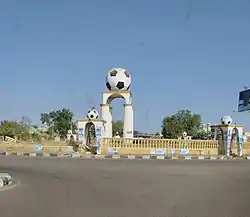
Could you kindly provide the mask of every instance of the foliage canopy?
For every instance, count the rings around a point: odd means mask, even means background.
[[[118,121],[114,121],[113,120],[112,125],[113,136],[118,132],[121,137],[123,134],[123,126],[124,122],[121,120],[116,120]]]
[[[75,123],[72,123],[72,120],[74,116],[74,114],[70,109],[62,108],[64,109],[52,111],[48,113],[42,113],[40,119],[43,125],[45,123],[48,128],[48,134],[52,136],[58,135],[58,136],[62,137],[66,137],[69,130],[72,130],[73,134],[77,128]]]
[[[183,132],[187,132],[188,135],[193,137],[200,138],[207,136],[206,132],[203,129],[203,127],[201,121],[201,116],[197,114],[193,113],[189,110],[181,110],[176,113],[176,114],[169,116],[167,116],[163,119],[162,124],[162,134],[164,138],[175,139],[182,136]]]

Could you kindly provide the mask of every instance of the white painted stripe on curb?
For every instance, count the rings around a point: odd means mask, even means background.
[[[4,186],[3,180],[4,179],[0,178],[0,188]]]
[[[23,156],[23,152],[19,152],[18,151],[17,156]]]
[[[120,155],[113,155],[112,158],[115,159],[120,159]]]
[[[175,156],[172,156],[173,161],[174,160],[178,160],[179,158]]]
[[[198,156],[198,160],[204,160],[206,158],[203,156]]]
[[[5,187],[6,185],[7,184],[8,185],[12,183],[12,177],[7,173],[0,173],[0,187]],[[6,178],[8,181],[6,184]]]
[[[250,156],[247,156],[246,159],[249,160],[250,160]]]
[[[142,159],[150,159],[150,156],[142,156]]]
[[[156,159],[163,160],[165,159],[164,156],[157,156]]]
[[[98,159],[105,159],[105,155],[95,155],[95,158]]]
[[[217,160],[217,157],[215,156],[211,156],[211,158],[209,159],[213,160]]]
[[[34,157],[36,157],[36,153],[29,153],[29,156]]]
[[[70,156],[71,157],[73,156],[71,155],[59,153],[58,156],[58,157],[65,158]],[[78,154],[76,158],[80,158],[81,157],[80,153],[78,157]]]
[[[50,153],[43,153],[43,156],[46,157],[50,157],[51,156]]]
[[[81,155],[81,157],[87,159],[91,159],[93,157],[90,155]]]
[[[5,177],[9,180],[13,179],[11,177],[8,173],[0,173],[0,178]]]
[[[135,156],[131,155],[128,155],[128,159],[135,159]]]
[[[81,157],[80,154],[72,154],[72,157],[75,158],[80,158]]]

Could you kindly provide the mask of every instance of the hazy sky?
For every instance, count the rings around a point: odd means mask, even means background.
[[[38,124],[40,113],[63,107],[71,108],[75,113],[77,117],[83,117],[90,106],[94,104],[99,108],[101,92],[105,90],[105,76],[109,68],[116,67],[126,68],[132,74],[132,86],[135,115],[135,128],[145,131],[154,131],[160,129],[162,118],[166,115],[170,115],[180,109],[186,108],[201,114],[204,122],[219,122],[221,115],[232,115],[235,122],[245,124],[250,130],[250,113],[233,113],[237,106],[238,91],[243,89],[244,84],[250,85],[250,0],[244,0],[102,0],[1,0],[0,5],[0,94],[1,98],[0,113],[0,119],[18,119],[24,115],[28,115],[34,122]],[[123,115],[123,103],[120,99],[112,103],[114,110],[114,119],[120,119]]]

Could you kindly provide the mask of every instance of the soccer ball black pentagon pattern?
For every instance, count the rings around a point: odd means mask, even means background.
[[[119,81],[116,86],[119,90],[120,90],[124,88],[124,82],[121,82]]]
[[[97,119],[99,115],[97,110],[95,109],[90,109],[89,111],[88,109],[87,117],[91,119]]]
[[[221,118],[221,124],[225,124],[229,125],[232,124],[232,118],[229,116],[225,116]]]
[[[108,89],[109,90],[129,90],[131,83],[131,77],[129,73],[124,69],[118,68],[114,68],[109,71],[107,76],[106,77],[106,85]]]
[[[106,82],[106,85],[109,90],[111,90],[112,89],[109,83],[110,82]]]

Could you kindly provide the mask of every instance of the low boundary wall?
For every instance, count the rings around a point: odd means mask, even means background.
[[[23,152],[37,152],[54,153],[72,153],[73,151],[73,147],[71,146],[55,146],[47,145],[23,144],[12,144],[0,143],[0,150],[5,151]]]
[[[125,154],[138,155],[136,154],[145,155],[177,155],[175,156],[184,155],[218,155],[218,140],[189,140],[167,139],[135,139],[113,138],[102,138],[102,154]]]
[[[160,155],[183,156],[197,156],[218,155],[218,140],[190,140],[156,139],[135,139],[113,138],[102,138],[102,155],[111,155],[115,154],[124,155]],[[0,143],[0,151],[26,152],[35,153],[33,152],[54,153],[73,153],[73,147],[65,145],[39,145],[33,144],[7,143],[3,142],[5,143]],[[250,142],[243,142],[243,155],[245,156],[250,155]],[[237,144],[233,142],[232,147],[232,152],[237,154]]]

